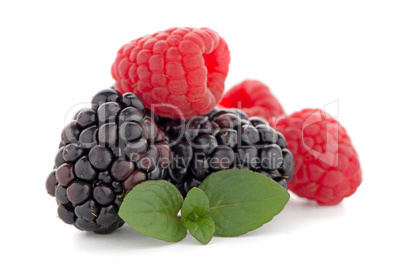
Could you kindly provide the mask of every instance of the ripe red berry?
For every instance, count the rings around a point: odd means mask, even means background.
[[[294,113],[284,120],[278,122],[277,129],[285,135],[289,150],[293,153],[295,164],[295,173],[293,179],[288,185],[290,190],[298,195],[315,201],[321,205],[335,205],[354,193],[362,181],[362,174],[359,161],[358,156],[344,127],[340,124],[328,114],[321,110],[315,109],[306,109],[299,112]]]
[[[122,93],[133,92],[142,98],[147,108],[152,108],[156,114],[164,117],[175,118],[183,117],[188,119],[196,115],[209,113],[220,100],[224,89],[224,84],[230,60],[230,54],[226,42],[213,30],[206,28],[170,28],[170,29],[136,39],[126,44],[119,50],[112,68],[112,76],[116,81],[115,88]]]
[[[249,117],[256,116],[263,118],[270,123],[271,126],[275,127],[275,121],[281,116],[285,114],[283,109],[277,98],[273,95],[267,86],[258,80],[246,80],[231,88],[224,96],[220,103],[220,105],[226,108],[238,108],[245,112]]]

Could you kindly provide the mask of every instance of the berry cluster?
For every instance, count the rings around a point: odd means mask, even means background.
[[[46,187],[49,194],[56,197],[59,217],[66,223],[75,225],[79,229],[101,233],[110,233],[125,223],[118,217],[118,210],[125,194],[137,184],[146,180],[159,179],[163,178],[167,175],[166,168],[171,161],[172,155],[167,138],[163,131],[158,128],[152,119],[152,115],[146,110],[141,99],[133,93],[126,93],[122,95],[113,89],[107,89],[99,92],[92,98],[92,107],[80,110],[73,119],[62,131],[60,147],[55,159],[55,165],[46,182]]]
[[[301,196],[314,200],[321,205],[334,205],[354,193],[361,182],[361,171],[357,155],[344,128],[328,115],[318,110],[320,116],[305,129],[304,124],[317,110],[304,110],[286,117],[278,100],[263,83],[255,80],[247,80],[235,86],[223,96],[224,86],[230,60],[230,54],[225,40],[209,28],[173,28],[139,38],[121,47],[112,68],[112,75],[115,80],[115,88],[102,90],[93,97],[91,107],[80,110],[63,130],[54,168],[46,180],[47,193],[56,198],[59,217],[65,222],[83,230],[109,234],[124,224],[117,212],[125,195],[138,184],[147,180],[163,179],[172,182],[185,196],[192,187],[196,187],[211,173],[226,169],[249,169],[260,173]],[[339,128],[327,130],[328,124],[338,124]]]
[[[356,151],[345,129],[339,122],[323,111],[318,109],[305,109],[287,116],[283,116],[283,110],[279,102],[261,82],[252,80],[247,80],[231,88],[224,96],[220,105],[227,108],[238,107],[245,107],[244,112],[251,116],[260,116],[271,122],[274,127],[285,135],[288,144],[288,148],[293,154],[295,161],[295,173],[293,179],[289,184],[289,189],[298,195],[315,201],[320,205],[336,205],[356,191],[362,180],[362,173]]]
[[[297,148],[305,147],[302,127],[298,123],[307,117],[292,116],[286,117],[284,110],[278,100],[271,92],[269,88],[258,80],[246,80],[230,89],[222,96],[224,81],[227,74],[230,57],[226,44],[223,39],[210,29],[178,28],[172,28],[166,31],[160,32],[134,40],[121,48],[112,68],[112,74],[116,81],[117,89],[122,92],[132,91],[142,95],[148,108],[153,106],[156,113],[165,117],[190,119],[198,114],[207,115],[220,100],[219,106],[226,108],[239,108],[250,117],[257,116],[261,117],[273,127],[278,129],[291,142],[296,161],[297,173],[294,180],[289,184],[289,188],[300,196],[315,200],[321,205],[333,205],[355,192],[361,181],[361,172],[359,163],[354,149],[347,134],[341,136],[340,144],[347,144],[348,149],[346,157],[355,170],[349,174],[344,170],[332,179],[330,184],[343,190],[335,190],[322,181],[325,174],[331,170],[323,164],[319,165],[321,160],[305,150],[301,151]],[[320,145],[322,135],[325,131],[326,120],[319,120],[316,127],[322,131],[308,138]],[[323,169],[315,169],[314,176],[306,171],[315,165],[324,166]],[[343,158],[345,152],[329,152],[333,158]],[[286,129],[291,125],[293,129]],[[341,177],[346,179],[336,179]]]
[[[192,187],[197,186],[210,174],[217,171],[231,168],[250,169],[263,174],[267,177],[274,180],[287,189],[287,183],[292,179],[294,171],[294,163],[292,154],[286,147],[286,141],[283,135],[271,128],[265,120],[257,117],[248,118],[240,109],[219,109],[215,108],[212,112],[204,116],[199,115],[189,120],[166,120],[159,126],[170,136],[173,154],[173,161],[169,169],[169,179],[185,196]]]

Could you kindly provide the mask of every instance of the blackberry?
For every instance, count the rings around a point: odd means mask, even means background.
[[[54,169],[47,178],[46,183],[47,192],[52,196],[56,197],[58,207],[57,211],[60,218],[65,222],[73,225],[82,230],[98,233],[111,233],[125,223],[118,215],[118,210],[125,194],[131,190],[134,186],[146,180],[167,178],[167,168],[172,160],[172,152],[169,146],[167,136],[157,126],[152,119],[153,115],[145,107],[141,99],[135,93],[127,93],[123,95],[112,89],[105,89],[93,96],[91,108],[84,108],[78,112],[62,131],[60,147],[56,156]]]
[[[160,120],[159,126],[168,134],[171,141],[173,156],[172,164],[168,167],[168,180],[175,184],[184,196],[193,187],[197,186],[210,174],[217,171],[231,168],[248,169],[258,172],[275,181],[287,189],[287,184],[293,177],[295,165],[292,154],[286,147],[286,141],[283,135],[275,130],[263,119],[256,117],[248,118],[241,110],[233,109],[221,109],[215,108],[212,112],[204,116],[200,115],[186,121],[178,119],[172,120],[168,119]]]

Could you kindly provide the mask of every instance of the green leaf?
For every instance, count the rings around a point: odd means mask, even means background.
[[[145,235],[170,242],[176,242],[181,240],[186,236],[187,231],[178,214],[183,202],[182,196],[175,186],[169,182],[164,180],[153,180],[144,182],[134,187],[125,197],[119,211],[119,216],[131,227],[135,230]]]
[[[183,222],[194,238],[201,243],[205,245],[209,243],[213,236],[215,231],[215,226],[214,222],[210,216],[206,216],[199,218],[197,221],[193,221],[189,219],[183,219]]]
[[[204,180],[199,187],[207,195],[210,205],[210,210],[209,214],[215,223],[215,235],[220,236],[237,236],[243,234],[260,227],[271,220],[274,216],[281,212],[288,201],[290,196],[286,190],[275,181],[266,177],[261,174],[247,170],[230,169],[213,173]]]
[[[215,229],[215,225],[212,219],[209,215],[209,202],[208,198],[203,191],[199,189],[194,187],[188,193],[183,203],[181,215],[183,220],[183,222],[194,238],[196,238],[199,242],[203,244],[207,244],[212,238],[214,234]]]
[[[183,203],[181,215],[182,215],[182,218],[187,218],[200,217],[208,215],[209,211],[209,202],[208,198],[202,190],[198,188],[194,187],[188,193]]]

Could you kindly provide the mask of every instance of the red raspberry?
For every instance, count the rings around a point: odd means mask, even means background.
[[[344,197],[347,197],[353,194],[361,183],[362,177],[358,156],[344,127],[342,126],[328,114],[321,110],[315,109],[306,109],[293,114],[278,123],[277,128],[286,138],[288,145],[295,159],[295,174],[292,181],[288,182],[289,189],[298,195],[315,201],[321,205],[335,205],[342,201]]]
[[[229,91],[225,93],[220,105],[227,108],[237,108],[242,110],[249,116],[258,116],[263,118],[267,121],[273,126],[275,126],[275,122],[279,116],[284,115],[284,111],[281,105],[276,97],[272,94],[270,90],[266,85],[261,82],[257,80],[245,80],[239,84],[232,87]]]
[[[226,42],[213,30],[206,28],[170,28],[170,29],[136,39],[123,46],[118,52],[117,57],[112,67],[112,75],[116,82],[116,89],[122,93],[129,92],[134,92],[142,98],[147,108],[152,108],[159,116],[175,118],[181,117],[176,107],[183,113],[184,118],[188,119],[199,114],[208,114],[220,100],[224,89],[224,84],[230,60],[230,54]]]

